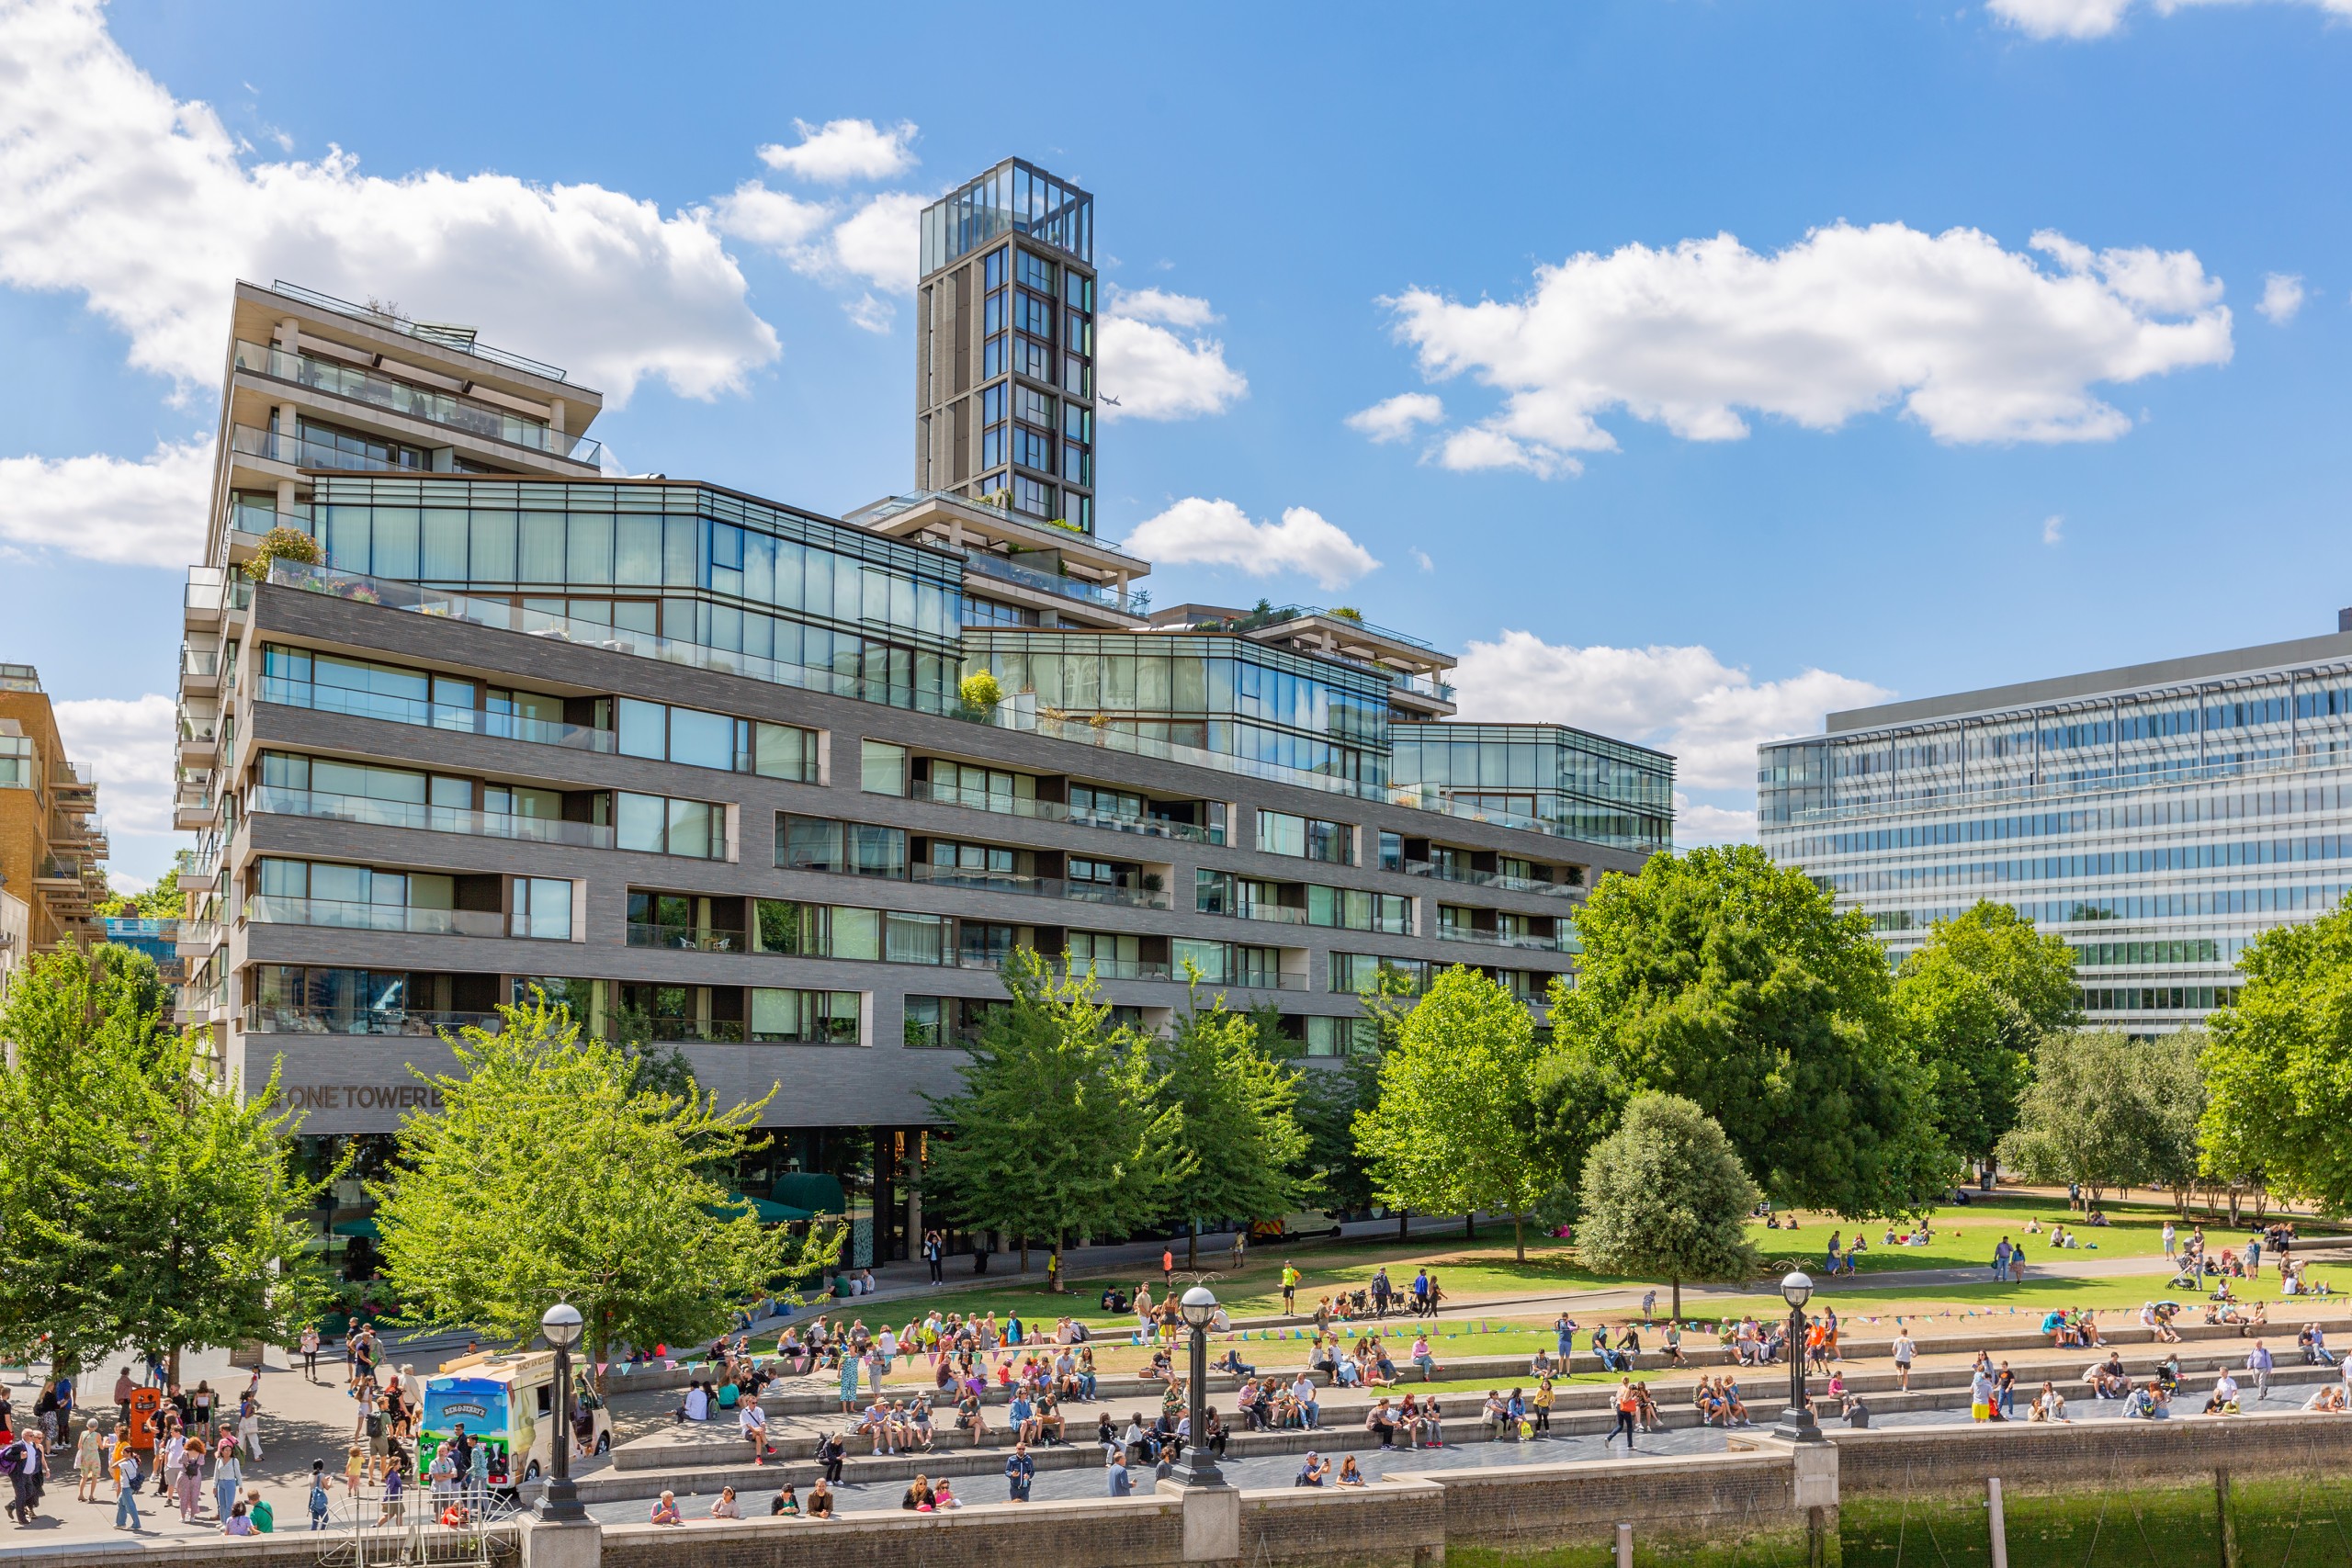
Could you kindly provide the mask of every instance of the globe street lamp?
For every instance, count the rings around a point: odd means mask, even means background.
[[[1194,1487],[1222,1486],[1225,1482],[1209,1449],[1207,1438],[1207,1330],[1219,1307],[1216,1296],[1204,1285],[1195,1285],[1185,1292],[1180,1303],[1180,1313],[1191,1330],[1189,1431],[1191,1439],[1183,1484]]]
[[[1806,1318],[1804,1310],[1815,1288],[1808,1275],[1798,1269],[1785,1276],[1779,1289],[1792,1310],[1786,1344],[1790,1359],[1790,1403],[1774,1434],[1790,1441],[1812,1442],[1825,1439],[1807,1402],[1804,1358]]]
[[[571,1348],[581,1337],[584,1320],[577,1308],[560,1301],[546,1311],[541,1321],[542,1335],[554,1352],[552,1406],[555,1427],[550,1473],[537,1507],[537,1518],[551,1523],[584,1523],[588,1519],[570,1473],[570,1451],[572,1442]]]

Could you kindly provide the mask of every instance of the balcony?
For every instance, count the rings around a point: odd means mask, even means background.
[[[910,786],[909,798],[1028,819],[1061,822],[1114,831],[1199,843],[1223,843],[1223,831],[1156,818],[1133,817],[1074,808],[1066,805],[917,781]]]
[[[181,647],[181,689],[184,694],[209,693],[217,690],[220,677],[220,655],[217,649],[200,649],[185,643]]]
[[[208,781],[182,784],[175,794],[174,803],[174,829],[179,831],[198,831],[212,823],[217,814],[217,802]]]
[[[910,880],[936,886],[1020,895],[1128,908],[1169,909],[1171,906],[1166,891],[1018,874],[919,864],[911,867]]]
[[[1581,950],[1573,943],[1573,936],[1549,937],[1476,930],[1470,928],[1441,925],[1437,933],[1440,941],[1468,943],[1522,951],[1559,953],[1572,953]]]
[[[220,567],[190,567],[184,594],[184,626],[189,632],[218,628],[224,615],[249,607],[254,584],[240,572],[229,572]]]
[[[1131,595],[1120,592],[1112,587],[1022,566],[991,552],[967,549],[964,552],[967,567],[981,574],[1051,594],[1127,614],[1136,614]]]
[[[219,942],[221,929],[217,921],[184,919],[179,921],[175,949],[182,957],[207,957]]]
[[[487,837],[596,849],[612,849],[616,839],[610,826],[432,806],[422,803],[262,786],[248,793],[250,814],[290,815],[408,829]]]
[[[464,355],[522,371],[543,379],[560,383],[568,382],[567,373],[560,367],[477,343],[469,330],[447,328],[431,323],[423,323],[276,279],[270,292],[354,319],[379,330],[406,335],[442,350]]]
[[[439,425],[481,440],[509,446],[595,468],[601,463],[601,443],[552,430],[546,423],[471,398],[425,388],[362,367],[295,354],[263,344],[238,340],[232,347],[237,368],[309,388],[387,412]]]
[[[76,798],[86,804],[94,798],[97,782],[94,769],[87,765],[60,761],[53,764],[51,771],[51,787],[56,794],[70,800]]]
[[[628,924],[627,945],[630,947],[710,953],[742,953],[750,951],[745,932],[665,923],[632,921]]]
[[[221,726],[218,715],[191,715],[183,710],[178,728],[178,761],[183,766],[209,767],[217,753]]]
[[[1521,878],[1462,868],[1445,869],[1431,862],[1406,862],[1402,868],[1405,874],[1467,886],[1486,886],[1502,891],[1566,897],[1581,901],[1590,890],[1581,885]]]
[[[70,860],[62,860],[52,856],[44,859],[35,872],[35,885],[46,893],[78,892],[83,886],[83,869],[79,863]]]
[[[436,471],[417,464],[345,450],[331,445],[250,426],[232,426],[231,446],[233,454],[305,469],[423,475]]]
[[[185,889],[194,891],[209,890],[216,885],[218,874],[218,847],[198,850],[179,867],[179,886]]]
[[[242,919],[254,924],[278,924],[413,934],[499,938],[507,936],[505,918],[501,912],[432,908],[396,905],[256,895],[246,899]]]
[[[503,1026],[503,1015],[491,1012],[317,1006],[283,1003],[249,1003],[244,1010],[243,1026],[247,1032],[277,1033],[385,1035],[424,1038],[469,1027],[494,1034]]]
[[[428,728],[609,753],[617,749],[615,732],[312,682],[265,675],[256,684],[254,696],[260,702],[369,718]]]
[[[1067,977],[1082,977],[1090,973],[1099,980],[1148,981],[1165,982],[1179,978],[1165,962],[1098,958],[1081,961],[1064,954],[1059,964]]]

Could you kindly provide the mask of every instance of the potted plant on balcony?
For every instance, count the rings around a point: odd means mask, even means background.
[[[287,559],[311,566],[321,565],[322,555],[318,542],[310,536],[296,529],[281,525],[274,527],[265,536],[254,557],[245,563],[243,570],[249,579],[257,583],[267,581],[273,561]]]

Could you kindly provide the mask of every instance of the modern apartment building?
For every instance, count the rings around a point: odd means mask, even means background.
[[[1449,726],[1448,657],[1342,609],[1137,615],[1132,586],[1151,566],[1085,536],[968,497],[917,492],[838,520],[703,482],[599,476],[589,454],[599,400],[550,368],[470,340],[286,288],[237,287],[209,558],[190,574],[181,819],[203,835],[185,883],[210,899],[181,926],[192,1001],[248,1086],[277,1064],[319,1147],[348,1138],[379,1159],[402,1112],[431,1101],[411,1071],[447,1063],[435,1030],[494,1020],[494,1005],[542,987],[603,1033],[679,1046],[704,1084],[731,1098],[766,1095],[776,1146],[741,1174],[747,1192],[849,1213],[854,1259],[901,1256],[921,1225],[915,1183],[931,1096],[953,1089],[956,1044],[1003,995],[997,966],[1018,945],[1092,972],[1125,1017],[1158,1026],[1184,1004],[1187,966],[1238,1005],[1272,1004],[1306,1057],[1349,1050],[1376,974],[1472,962],[1532,1000],[1574,961],[1570,918],[1593,881],[1670,842],[1671,758],[1555,726]],[[241,570],[273,525],[311,536],[322,564],[277,563],[258,585]],[[961,682],[987,670],[1004,694],[991,707],[965,701]]]
[[[0,989],[31,954],[49,952],[69,939],[90,942],[104,940],[95,904],[104,896],[107,838],[96,811],[95,780],[89,768],[71,762],[60,736],[51,705],[32,665],[0,663]]]
[[[1758,823],[1762,845],[1778,859],[1801,865],[1848,906],[1866,909],[1896,960],[1924,942],[1928,926],[1985,898],[2010,905],[2073,945],[2089,1021],[2149,1034],[2193,1024],[2234,996],[2234,964],[2249,940],[2269,926],[2312,919],[2337,904],[2352,883],[2352,610],[2335,634],[1828,715],[1824,735],[1759,747]]]
[[[921,215],[916,327],[917,489],[990,500],[1015,517],[1094,533],[1095,348],[1096,289],[1091,195],[1022,160],[1008,159],[929,206]]]

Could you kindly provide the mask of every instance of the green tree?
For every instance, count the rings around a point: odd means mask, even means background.
[[[1583,1264],[1598,1272],[1670,1281],[1673,1316],[1679,1319],[1682,1282],[1738,1282],[1755,1276],[1758,1261],[1744,1224],[1760,1198],[1721,1126],[1693,1101],[1648,1090],[1631,1099],[1615,1130],[1593,1147],[1582,1168],[1577,1243]]]
[[[949,1215],[968,1227],[1003,1232],[1021,1239],[1024,1273],[1030,1237],[1048,1238],[1054,1247],[1056,1287],[1062,1288],[1059,1252],[1070,1235],[1116,1237],[1159,1213],[1173,1151],[1174,1111],[1158,1101],[1148,1039],[1112,1023],[1091,975],[1060,976],[1034,950],[1015,949],[1001,972],[1012,1005],[989,1010],[962,1066],[960,1092],[931,1099],[932,1111],[949,1136],[933,1143],[930,1163]]]
[[[1168,1130],[1180,1152],[1168,1171],[1172,1189],[1189,1212],[1187,1268],[1196,1265],[1199,1218],[1237,1218],[1246,1222],[1279,1216],[1295,1204],[1300,1184],[1293,1170],[1307,1145],[1295,1115],[1297,1076],[1261,1050],[1258,1019],[1227,1010],[1221,993],[1204,1008],[1196,987],[1188,989],[1188,1006],[1167,1038],[1153,1051],[1159,1105],[1174,1117]]]
[[[447,1040],[457,1057],[454,1071],[421,1077],[440,1091],[441,1110],[405,1116],[391,1171],[368,1190],[378,1201],[385,1275],[408,1323],[471,1329],[518,1345],[530,1340],[547,1306],[564,1299],[582,1311],[589,1361],[603,1364],[612,1345],[692,1341],[721,1331],[738,1304],[781,1282],[821,1271],[838,1252],[838,1233],[798,1239],[760,1223],[716,1175],[752,1142],[752,1125],[771,1097],[721,1110],[716,1095],[676,1097],[639,1087],[636,1062],[626,1050],[582,1035],[568,1011],[537,999],[528,1007],[501,1007],[503,1027],[494,1033],[469,1026]]]
[[[1385,966],[1377,973],[1374,989],[1359,997],[1364,1018],[1352,1021],[1348,1046],[1338,1058],[1304,1062],[1298,1083],[1296,1116],[1306,1141],[1296,1170],[1306,1190],[1325,1208],[1340,1213],[1369,1209],[1376,1201],[1369,1165],[1355,1138],[1355,1118],[1378,1101],[1380,1066],[1397,1039],[1415,988],[1409,976]],[[1270,1004],[1251,1016],[1261,1021],[1261,1046],[1278,1058],[1300,1059],[1302,1044],[1279,1033],[1280,1010]]]
[[[2202,1065],[2210,1099],[2203,1119],[2204,1137],[2212,1156],[2225,1162],[2224,1178],[2257,1171],[2280,1196],[2312,1201],[2330,1213],[2352,1210],[2352,897],[2310,924],[2273,926],[2256,937],[2238,961],[2245,980],[2234,1003],[2208,1017],[2211,1043]]]
[[[2030,1182],[2080,1184],[2095,1205],[2107,1190],[2167,1182],[2183,1208],[2198,1169],[2197,1125],[2205,1102],[2198,1065],[2202,1043],[2194,1033],[2139,1042],[2117,1032],[2085,1031],[2047,1035],[2036,1051],[2033,1077],[2022,1100],[2018,1125],[2000,1142],[2000,1160]]]
[[[150,919],[177,919],[184,914],[184,897],[179,886],[180,871],[189,859],[189,852],[182,851],[174,865],[166,870],[154,885],[133,899],[138,918]]]
[[[1374,1190],[1383,1202],[1431,1213],[1503,1212],[1512,1215],[1516,1253],[1524,1259],[1524,1221],[1555,1179],[1539,1159],[1544,1145],[1532,1089],[1541,1053],[1527,1007],[1483,973],[1458,964],[1439,976],[1404,1020],[1396,1046],[1380,1062],[1378,1100],[1355,1118],[1356,1139],[1370,1167]]]
[[[299,1179],[275,1071],[247,1097],[239,1082],[216,1078],[201,1037],[170,1030],[166,992],[152,959],[128,949],[103,944],[85,953],[73,946],[34,959],[0,1008],[0,1036],[13,1046],[0,1068],[0,1343],[23,1344],[46,1332],[62,1367],[124,1344],[165,1350],[175,1361],[182,1349],[256,1340],[286,1342],[327,1294],[302,1214],[340,1168],[311,1183]]]
[[[2030,1075],[2031,1052],[2045,1031],[2072,1027],[2080,1021],[2072,949],[2061,938],[2036,935],[2032,923],[2007,906],[1982,900],[1957,918],[1934,924],[1927,942],[1905,960],[1896,975],[1893,1003],[1898,1028],[1931,1077],[1936,1124],[1951,1150],[1981,1165],[2016,1122],[2018,1103]]]
[[[1558,1054],[1543,1077],[1544,1111],[1561,1170],[1576,1169],[1610,1109],[1645,1088],[1686,1096],[1715,1118],[1758,1183],[1777,1200],[1856,1217],[1913,1212],[1935,1201],[1952,1171],[1951,1157],[1934,1126],[1928,1078],[1892,1021],[1888,965],[1862,912],[1836,913],[1830,895],[1796,869],[1778,867],[1752,845],[1653,854],[1637,876],[1607,875],[1576,919],[1585,952],[1575,988],[1555,983],[1549,999]]]

